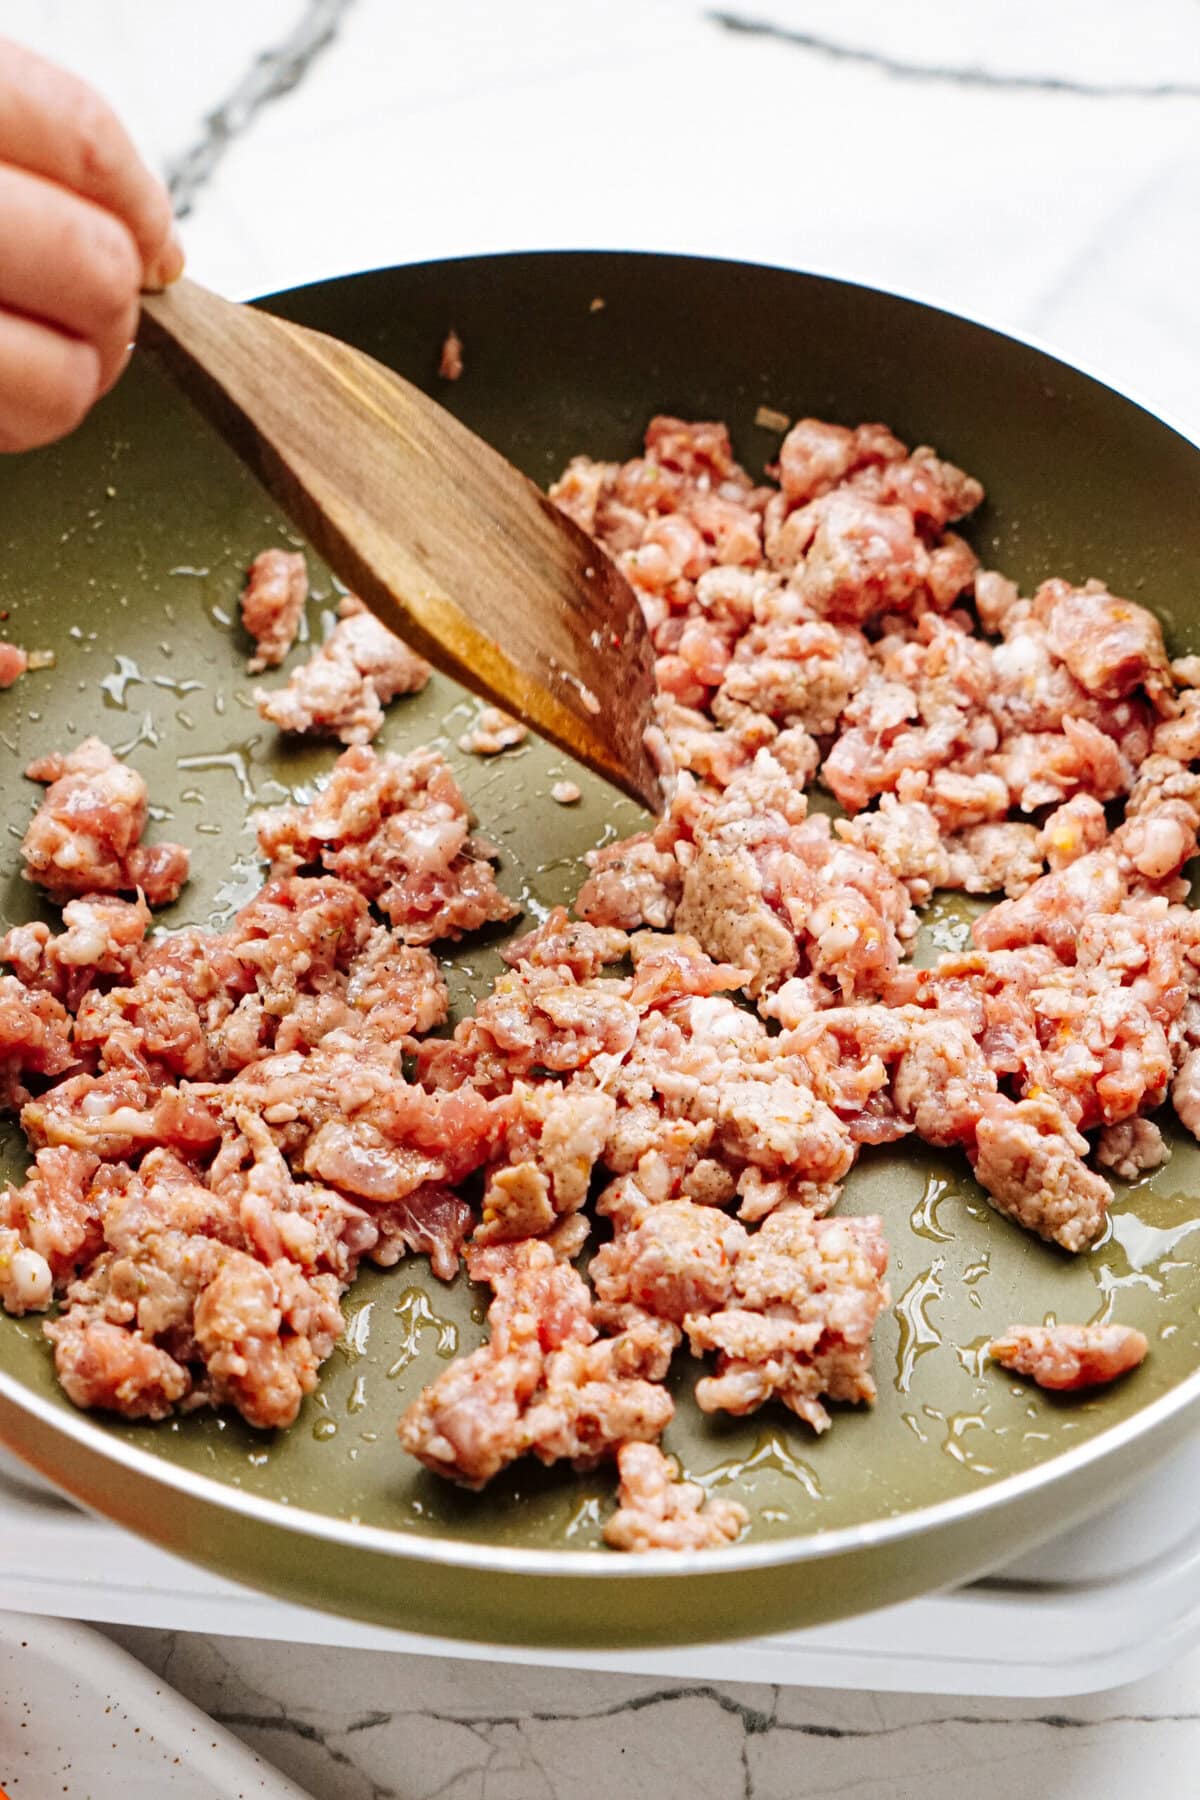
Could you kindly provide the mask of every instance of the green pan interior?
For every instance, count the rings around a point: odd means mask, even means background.
[[[1121,397],[1035,351],[931,309],[832,281],[730,264],[614,253],[483,258],[358,275],[274,299],[275,310],[348,339],[419,382],[542,484],[574,453],[627,457],[653,411],[729,420],[739,457],[757,473],[779,440],[753,423],[758,406],[840,420],[884,419],[911,443],[930,442],[985,481],[990,498],[969,532],[981,556],[1028,584],[1048,574],[1097,575],[1159,611],[1174,652],[1200,647],[1196,570],[1200,568],[1200,452]],[[1127,1418],[1195,1372],[1200,1361],[1198,1147],[1176,1132],[1172,1160],[1150,1180],[1118,1189],[1108,1238],[1089,1256],[1070,1259],[989,1210],[961,1158],[910,1142],[865,1156],[847,1184],[844,1209],[884,1214],[896,1306],[877,1330],[878,1406],[842,1412],[820,1440],[780,1408],[740,1421],[702,1418],[690,1397],[700,1365],[681,1355],[671,1382],[679,1410],[665,1441],[692,1476],[751,1507],[750,1543],[789,1543],[957,1499],[1055,1458]],[[195,877],[160,924],[219,923],[260,883],[249,811],[308,791],[334,760],[335,748],[287,745],[255,715],[236,603],[245,564],[265,544],[296,541],[270,501],[182,400],[139,358],[117,390],[69,443],[0,465],[0,616],[5,634],[58,660],[0,697],[4,853],[0,901],[6,922],[36,915],[39,902],[18,874],[17,845],[38,793],[21,775],[31,757],[98,732],[148,776],[157,833],[190,846]],[[346,1299],[347,1332],[292,1431],[268,1435],[209,1412],[151,1427],[95,1420],[102,1438],[287,1507],[438,1540],[556,1551],[598,1547],[613,1476],[522,1465],[474,1496],[435,1480],[398,1450],[394,1422],[418,1388],[482,1338],[482,1295],[463,1279],[446,1288],[414,1257],[389,1273],[366,1272]],[[433,741],[445,749],[486,832],[502,849],[501,885],[523,904],[525,926],[576,891],[587,847],[639,827],[637,808],[536,742],[487,762],[456,750],[473,704],[437,677],[423,695],[392,707],[379,746],[398,750]],[[1060,1401],[984,1365],[984,1342],[1012,1320],[1126,1321],[1150,1336],[1150,1359],[1131,1379],[1094,1398]],[[67,1412],[37,1320],[0,1319],[0,1375]],[[461,945],[446,963],[457,1008],[485,989],[498,965],[494,937]],[[964,942],[967,910],[947,896],[929,909],[921,956]],[[439,345],[451,325],[464,338],[466,373],[453,387],[436,379]],[[336,595],[316,564],[307,633],[318,638]],[[575,809],[551,802],[550,784],[569,772],[585,791]],[[6,1173],[24,1168],[24,1143],[10,1127]],[[1003,1516],[987,1527],[991,1552],[1004,1553]],[[397,1592],[380,1610],[403,1624],[406,1600]],[[680,1622],[678,1635],[705,1635],[704,1620]],[[946,1577],[933,1558],[925,1585]]]

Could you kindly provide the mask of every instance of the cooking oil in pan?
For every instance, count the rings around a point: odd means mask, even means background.
[[[686,1476],[710,1492],[730,1484],[736,1484],[735,1491],[753,1494],[759,1484],[755,1477],[785,1477],[799,1484],[810,1500],[819,1501],[823,1496],[816,1470],[792,1452],[778,1430],[770,1429],[759,1436],[749,1456],[730,1458],[703,1470],[687,1469]]]
[[[950,1242],[955,1234],[944,1229],[939,1222],[937,1215],[940,1204],[952,1191],[952,1183],[945,1177],[932,1173],[927,1178],[921,1198],[910,1216],[911,1229],[919,1236],[933,1242]]]
[[[896,1386],[901,1393],[908,1393],[916,1365],[921,1357],[942,1343],[941,1332],[927,1315],[927,1307],[945,1298],[942,1276],[945,1268],[945,1257],[938,1256],[923,1273],[914,1279],[894,1304],[899,1330],[896,1360],[897,1373]]]
[[[422,1332],[428,1329],[436,1333],[435,1354],[446,1360],[456,1353],[458,1346],[458,1330],[454,1322],[435,1313],[424,1290],[416,1285],[405,1288],[393,1310],[401,1325],[399,1351],[386,1372],[389,1379],[395,1379],[414,1361],[421,1349]]]

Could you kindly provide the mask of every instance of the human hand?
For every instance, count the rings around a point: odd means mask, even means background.
[[[167,190],[142,162],[119,121],[97,94],[83,82],[8,40],[0,39],[0,451],[22,450],[48,443],[76,428],[94,402],[111,387],[125,367],[136,328],[140,291],[165,286],[180,274],[184,256],[173,229]]]

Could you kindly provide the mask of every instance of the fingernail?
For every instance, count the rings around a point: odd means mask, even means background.
[[[155,261],[146,272],[145,291],[151,292],[159,291],[177,279],[182,272],[185,260],[184,249],[176,227],[172,225],[166,244]]]

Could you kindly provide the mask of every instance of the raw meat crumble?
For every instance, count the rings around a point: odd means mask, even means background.
[[[63,929],[19,925],[0,942],[0,1099],[18,1114],[35,1156],[25,1182],[0,1194],[0,1299],[11,1313],[45,1310],[61,1383],[74,1401],[140,1419],[225,1403],[260,1427],[289,1425],[343,1327],[338,1303],[364,1258],[386,1267],[419,1252],[446,1281],[460,1268],[491,1289],[486,1342],[449,1365],[403,1415],[400,1442],[432,1470],[475,1489],[523,1455],[585,1468],[615,1456],[621,1491],[604,1536],[616,1550],[697,1549],[732,1542],[748,1522],[736,1501],[707,1498],[657,1448],[674,1406],[663,1380],[676,1353],[709,1359],[695,1390],[702,1409],[744,1415],[774,1399],[819,1433],[836,1405],[872,1402],[871,1333],[889,1298],[883,1222],[839,1205],[860,1147],[914,1137],[963,1152],[996,1211],[1069,1253],[1088,1249],[1105,1229],[1112,1174],[1131,1180],[1168,1153],[1153,1115],[1166,1101],[1200,1135],[1200,929],[1183,872],[1200,830],[1200,660],[1169,662],[1156,618],[1099,583],[1046,579],[1030,597],[978,560],[953,527],[982,501],[980,484],[924,446],[911,451],[881,425],[794,424],[763,483],[736,464],[724,425],[658,417],[631,462],[572,461],[551,496],[620,563],[639,596],[657,655],[659,734],[676,776],[667,812],[649,831],[593,851],[577,901],[506,944],[501,978],[446,1038],[447,991],[432,947],[515,917],[450,769],[434,748],[398,757],[368,748],[391,698],[423,686],[429,669],[350,597],[329,640],[260,710],[287,731],[324,730],[348,744],[313,800],[258,816],[267,883],[224,929],[149,933],[151,914],[187,880],[187,852],[143,841],[146,783],[96,738],[28,769],[48,789],[22,844],[26,874],[63,908]],[[1109,1326],[1013,1326],[989,1346],[995,1360],[1049,1388],[1089,1386],[1131,1370],[1147,1352],[1140,1332]],[[267,550],[253,564],[242,607],[261,670],[287,655],[308,587],[302,557]],[[912,967],[918,912],[939,888],[995,897],[967,949]],[[463,744],[485,755],[519,740],[520,726],[486,708]],[[837,799],[842,817],[808,807],[814,781]],[[585,1276],[574,1264],[603,1220]]]

